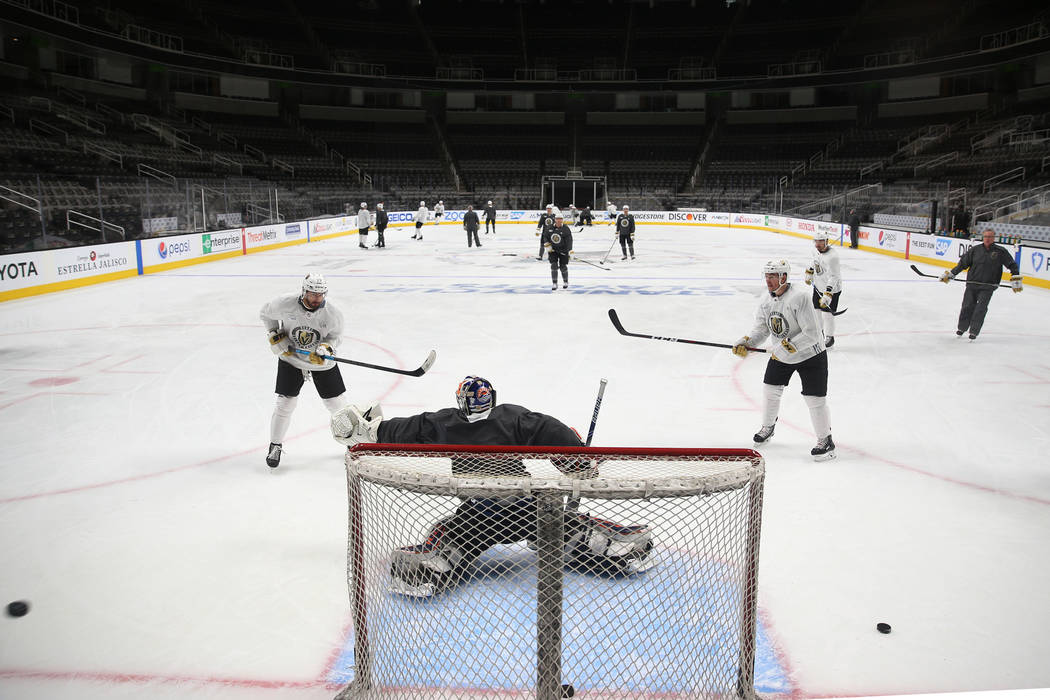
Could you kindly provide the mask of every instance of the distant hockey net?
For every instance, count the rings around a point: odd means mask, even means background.
[[[346,453],[349,503],[348,577],[353,623],[353,658],[344,665],[349,683],[337,698],[618,698],[754,698],[757,578],[764,472],[762,456],[751,450],[627,448],[550,448],[416,445],[357,445]]]

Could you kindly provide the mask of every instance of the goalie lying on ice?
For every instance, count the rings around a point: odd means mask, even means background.
[[[331,425],[334,439],[348,446],[360,443],[542,446],[582,447],[582,442],[576,432],[555,418],[512,404],[497,404],[495,388],[484,378],[469,376],[460,382],[456,392],[457,407],[385,420],[378,404],[366,407],[349,406],[333,415]],[[397,548],[392,554],[391,587],[395,592],[425,598],[461,581],[481,554],[495,544],[535,543],[537,502],[532,496],[516,496],[501,498],[466,498],[453,513],[434,525],[424,543]],[[632,575],[653,567],[651,528],[647,525],[622,525],[569,508],[564,513],[564,561],[569,567],[607,575]],[[468,468],[472,474],[482,470],[490,476],[519,476],[527,473],[520,459],[491,456],[480,467],[476,461]],[[553,460],[558,470],[590,479],[597,475],[589,460]],[[469,470],[462,460],[453,463],[453,473]]]

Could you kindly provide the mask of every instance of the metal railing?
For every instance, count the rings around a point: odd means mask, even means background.
[[[93,143],[85,141],[83,144],[83,150],[85,154],[93,154],[101,157],[104,159],[117,164],[119,168],[124,168],[124,155],[109,148]]]
[[[960,153],[953,151],[936,157],[928,161],[916,165],[913,170],[913,175],[918,175],[920,171],[927,170],[958,160]]]
[[[998,185],[1017,179],[1024,179],[1026,171],[1022,165],[989,178],[982,182],[982,192],[986,192]]]
[[[175,189],[177,186],[177,181],[174,175],[145,164],[139,163],[137,167],[137,171],[139,175],[152,178],[170,185]]]
[[[29,124],[30,130],[40,132],[48,136],[57,136],[61,138],[63,143],[68,145],[70,140],[70,136],[68,132],[45,122],[35,119],[30,119]]]
[[[94,231],[102,236],[103,243],[107,240],[106,232],[111,231],[119,235],[121,240],[126,240],[124,227],[110,223],[96,217],[91,216],[75,210],[68,210],[66,216],[67,230],[75,226]]]

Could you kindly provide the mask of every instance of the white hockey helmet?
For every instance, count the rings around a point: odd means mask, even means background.
[[[360,208],[364,209],[367,208],[367,203],[365,202],[361,202],[360,204]]]
[[[790,263],[786,260],[782,259],[780,260],[773,260],[767,261],[763,267],[763,274],[766,275],[771,274],[786,275],[790,274]]]
[[[827,242],[829,239],[829,235],[825,232],[819,231],[813,235],[813,241],[823,241]]]
[[[425,206],[425,201],[421,200],[419,204],[421,206]]]
[[[553,209],[554,205],[552,203],[548,203],[545,208],[549,210],[549,209]]]
[[[309,292],[321,294],[327,294],[328,290],[327,282],[323,274],[316,272],[311,272],[304,277],[302,284],[302,290],[303,294]]]
[[[438,204],[443,204],[443,200],[439,200]]]
[[[492,205],[492,201],[490,200],[488,200],[487,203],[487,205]]]
[[[629,207],[628,205],[624,205],[622,209],[624,211],[629,211]]]
[[[382,209],[384,208],[384,204],[381,202],[380,202],[376,204],[377,208],[378,209]]]

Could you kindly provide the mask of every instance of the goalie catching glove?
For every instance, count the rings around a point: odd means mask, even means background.
[[[334,355],[334,350],[331,345],[325,343],[321,343],[308,355],[308,360],[313,364],[323,366],[332,366],[333,362],[329,358]]]
[[[374,403],[367,406],[348,405],[332,414],[330,425],[333,438],[338,442],[349,447],[359,443],[373,443],[378,441],[378,428],[383,418],[383,414],[380,404]]]
[[[1021,275],[1012,275],[1010,282],[1012,289],[1013,293],[1020,293],[1023,289],[1023,283]]]
[[[288,336],[284,331],[276,330],[269,330],[268,335],[271,350],[275,356],[280,356],[290,354],[290,342]]]
[[[732,350],[733,354],[744,357],[748,354],[749,350],[748,343],[750,340],[749,336],[744,336],[733,345]]]

